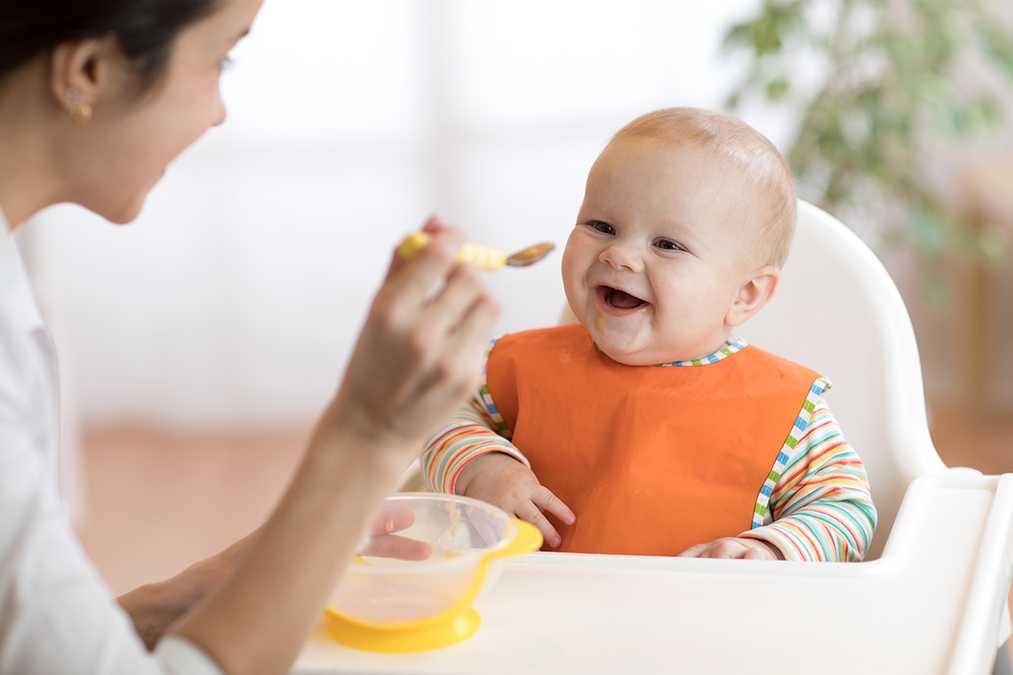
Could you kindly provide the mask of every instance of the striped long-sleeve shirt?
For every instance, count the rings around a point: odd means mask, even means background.
[[[758,494],[752,527],[737,536],[762,540],[776,547],[787,560],[820,561],[860,561],[868,548],[878,521],[863,463],[856,452],[848,443],[823,394],[830,385],[826,380],[819,380],[800,412],[800,431],[786,441],[773,466],[767,482]],[[484,382],[471,400],[428,441],[422,459],[424,477],[431,490],[454,494],[458,477],[465,464],[487,453],[504,453],[530,466],[523,453],[510,442],[511,431],[506,428],[496,410]],[[702,360],[662,364],[668,366],[691,367],[730,356],[746,345],[740,340],[730,342],[711,357]]]

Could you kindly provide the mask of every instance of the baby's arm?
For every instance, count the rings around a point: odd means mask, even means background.
[[[808,427],[786,462],[772,491],[762,525],[738,535],[694,546],[681,555],[692,557],[778,559],[813,561],[861,561],[876,529],[877,517],[863,463],[845,439],[839,425],[823,397],[815,397]]]
[[[512,515],[530,522],[540,530],[546,542],[553,547],[558,546],[561,537],[542,512],[552,513],[564,523],[573,524],[575,517],[571,510],[549,490],[540,484],[523,454],[508,439],[510,431],[492,406],[487,387],[483,385],[467,405],[460,408],[455,416],[438,432],[430,438],[422,455],[422,471],[428,487],[435,491],[472,497],[492,504]]]
[[[481,457],[496,453],[504,454],[526,467],[530,467],[528,460],[508,439],[509,431],[502,425],[496,425],[480,391],[468,404],[460,407],[454,417],[428,440],[421,457],[422,471],[428,487],[434,491],[452,494],[463,494],[458,488],[458,481],[462,471],[468,464]],[[504,436],[494,430],[496,426],[500,426]]]
[[[811,561],[862,561],[872,539],[877,522],[877,515],[863,462],[846,440],[836,419],[821,395],[815,399],[809,426],[783,469],[770,497],[769,512],[763,525],[742,533],[739,537],[763,542],[777,549],[784,559]]]

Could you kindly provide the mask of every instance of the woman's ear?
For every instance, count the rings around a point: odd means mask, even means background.
[[[103,94],[111,88],[115,79],[122,77],[124,59],[114,36],[102,38],[63,42],[52,50],[50,61],[49,86],[58,106],[76,121],[87,121],[91,117],[94,107]]]
[[[743,323],[759,312],[769,301],[773,296],[779,283],[780,275],[780,270],[773,266],[766,266],[758,271],[739,288],[725,319],[726,327],[733,328]]]

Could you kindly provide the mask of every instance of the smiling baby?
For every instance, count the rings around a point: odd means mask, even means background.
[[[538,526],[550,547],[561,551],[731,558],[860,561],[871,540],[877,519],[863,463],[848,442],[824,398],[830,382],[818,373],[736,339],[734,330],[762,310],[776,291],[796,223],[795,185],[784,159],[766,138],[735,117],[697,109],[672,107],[639,117],[617,133],[591,168],[582,205],[563,256],[562,273],[568,303],[579,324],[508,334],[493,343],[487,358],[485,380],[471,401],[430,440],[423,457],[424,473],[431,489],[480,498]]]

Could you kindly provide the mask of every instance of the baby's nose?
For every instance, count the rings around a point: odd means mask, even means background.
[[[599,257],[599,260],[617,270],[624,270],[634,272],[639,272],[642,268],[642,261],[639,255],[628,246],[612,245],[603,250]]]

